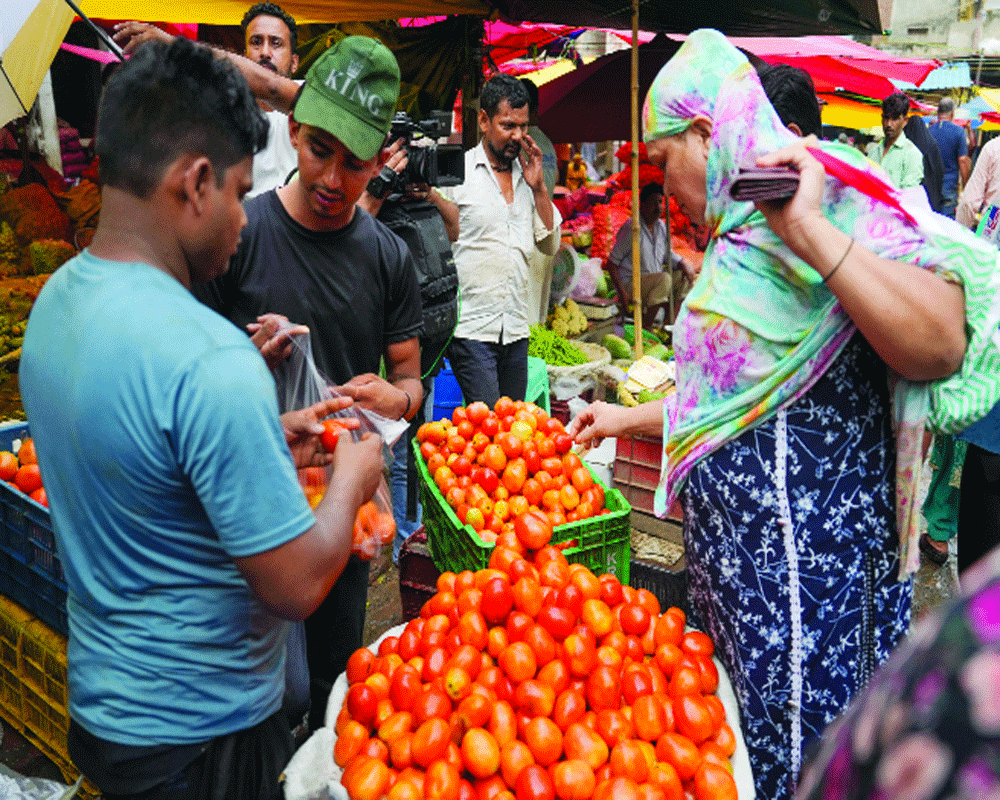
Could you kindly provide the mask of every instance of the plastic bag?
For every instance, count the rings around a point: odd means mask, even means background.
[[[324,377],[317,368],[312,357],[310,336],[297,335],[291,338],[292,346],[290,355],[274,371],[279,407],[282,412],[301,409],[330,398],[341,396],[334,385]],[[360,508],[354,523],[352,552],[365,561],[380,556],[381,547],[392,543],[395,536],[396,525],[387,481],[384,474],[373,497]],[[339,435],[350,435],[353,441],[359,441],[365,433],[377,433],[385,444],[383,452],[387,464],[391,464],[392,458],[390,446],[409,427],[407,422],[388,419],[355,405],[330,415],[323,421],[351,419],[357,420],[360,426],[347,429]],[[299,479],[310,505],[315,508],[323,498],[332,474],[332,466],[299,469]],[[276,335],[281,335],[288,327],[282,327]]]

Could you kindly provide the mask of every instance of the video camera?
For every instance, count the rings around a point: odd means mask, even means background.
[[[464,155],[461,144],[438,144],[436,140],[450,132],[450,113],[446,111],[435,111],[429,119],[416,122],[404,112],[395,112],[389,135],[390,142],[404,137],[407,150],[407,168],[401,173],[397,173],[388,166],[384,166],[378,175],[369,182],[367,191],[380,200],[391,193],[403,194],[411,184],[425,184],[429,186],[454,186],[464,183]],[[427,144],[412,144],[423,138],[430,140]]]

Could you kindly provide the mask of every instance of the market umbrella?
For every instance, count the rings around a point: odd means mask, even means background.
[[[34,101],[43,79],[74,17],[73,9],[63,0],[4,0],[5,11],[0,16],[0,106],[0,126],[28,113]]]

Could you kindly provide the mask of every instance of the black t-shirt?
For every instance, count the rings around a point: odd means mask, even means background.
[[[289,216],[273,189],[246,202],[248,223],[241,233],[241,244],[226,273],[211,283],[193,286],[194,295],[243,329],[265,312],[284,314],[291,322],[309,326],[315,366],[329,379],[340,384],[359,374],[378,371],[380,358],[388,345],[414,338],[420,333],[422,318],[420,295],[414,262],[403,240],[359,207],[347,227],[331,232],[315,232],[303,227]]]

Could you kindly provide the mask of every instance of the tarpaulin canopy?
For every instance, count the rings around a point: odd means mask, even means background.
[[[63,0],[5,0],[4,13],[0,17],[0,126],[24,114],[32,105],[53,58],[73,19],[73,12]]]
[[[730,0],[701,0],[697,2],[648,2],[640,5],[639,24],[643,30],[682,33],[706,27],[715,28],[730,36],[796,36],[814,34],[882,34],[882,29],[877,0],[756,0],[752,2],[734,2]],[[619,0],[492,0],[503,18],[515,21],[550,22],[596,28],[631,28],[631,6]]]
[[[821,94],[820,96],[824,103],[821,107],[821,120],[823,125],[861,130],[881,126],[881,106],[831,94]]]

